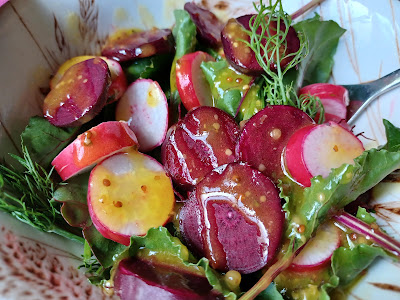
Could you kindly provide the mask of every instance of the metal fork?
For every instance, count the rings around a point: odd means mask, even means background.
[[[391,90],[396,87],[400,86],[400,69],[399,69],[383,77],[373,81],[361,84],[349,85],[341,85],[348,90],[349,94],[350,101],[359,101],[364,102],[348,121],[348,125],[354,125],[355,120],[359,117],[368,105],[381,95]]]

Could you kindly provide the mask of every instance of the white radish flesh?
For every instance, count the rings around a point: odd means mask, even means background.
[[[131,235],[145,235],[150,228],[162,226],[169,220],[175,201],[171,180],[166,175],[163,166],[151,157],[133,150],[117,154],[108,158],[96,166],[91,172],[89,181],[88,198],[89,212],[94,225],[103,236],[122,244],[129,245]]]
[[[132,83],[128,88],[118,104],[116,110],[116,119],[127,121],[130,127],[137,137],[139,142],[139,150],[145,152],[149,151],[162,144],[165,138],[168,127],[168,105],[166,96],[157,82],[149,79],[139,79]]]
[[[361,154],[364,150],[363,146],[360,140],[349,131],[336,123],[332,122],[319,125],[311,125],[303,128],[294,133],[288,142],[285,154],[286,164],[290,174],[296,181],[305,186],[310,186],[310,179],[315,176],[320,175],[324,177],[328,176],[332,168],[337,168],[346,163],[351,165],[354,159]]]
[[[315,270],[324,267],[330,260],[333,253],[340,245],[340,230],[336,226],[331,223],[327,223],[320,226],[316,234],[304,247],[293,261],[290,269],[298,272]]]

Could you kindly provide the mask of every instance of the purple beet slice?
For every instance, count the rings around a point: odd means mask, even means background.
[[[129,300],[133,299],[138,300],[159,299],[188,300],[186,299],[200,300],[223,299],[223,297],[214,291],[205,276],[192,272],[187,269],[179,268],[178,267],[164,264],[153,261],[136,258],[129,258],[121,261],[116,272],[114,280],[114,292],[123,300]]]
[[[230,19],[227,23],[222,31],[221,36],[222,43],[225,55],[230,64],[242,73],[256,75],[262,73],[263,69],[257,62],[255,54],[242,40],[250,42],[250,37],[244,30],[250,30],[250,26],[249,26],[251,19],[254,15],[245,15],[234,19]],[[282,45],[279,50],[280,57],[286,56],[299,50],[300,42],[296,32],[294,28],[290,27],[286,37],[286,45]],[[269,32],[271,36],[276,34],[277,26],[277,21],[271,21],[269,27]],[[293,59],[293,55],[282,59],[280,65],[282,69]],[[276,62],[272,62],[269,67],[272,70],[276,70]],[[286,27],[282,21],[280,27],[280,31],[285,31]],[[261,27],[259,27],[256,32],[261,35]],[[263,44],[265,47],[266,41],[265,39]],[[269,53],[269,57],[273,54]]]
[[[60,127],[79,126],[91,120],[103,108],[106,103],[108,90],[111,82],[110,73],[107,63],[102,58],[94,58],[76,64],[69,68],[61,79],[45,98],[43,106],[43,113],[47,120],[52,124]]]
[[[255,272],[263,267],[272,260],[280,244],[283,228],[284,216],[281,206],[281,201],[275,186],[270,179],[260,172],[244,163],[232,163],[213,170],[198,184],[193,192],[194,196],[184,205],[180,214],[180,230],[189,248],[199,245],[195,250],[203,251],[202,255],[209,259],[212,267],[221,271],[236,270],[245,274]],[[197,216],[190,215],[189,210],[194,212]],[[197,229],[194,225],[197,219]]]
[[[272,179],[276,184],[278,179],[282,178],[284,175],[281,164],[281,155],[283,150],[292,134],[298,129],[310,124],[315,123],[308,115],[299,109],[291,106],[279,105],[274,106],[268,106],[249,119],[243,128],[236,148],[236,153],[238,160],[246,162]]]
[[[221,165],[235,161],[234,149],[239,135],[239,127],[233,118],[223,111],[215,107],[201,106],[189,111],[184,119],[178,122],[175,126],[171,127],[163,144],[162,149],[162,158],[165,169],[169,175],[177,185],[186,190],[192,189],[208,172]]]
[[[125,61],[152,56],[156,54],[161,54],[173,52],[174,47],[171,29],[155,29],[157,28],[146,31],[139,31],[117,39],[109,40],[102,51],[102,55],[120,62]]]
[[[225,25],[210,11],[202,8],[197,5],[193,2],[188,2],[184,4],[184,8],[190,15],[192,20],[195,24],[197,28],[198,37],[205,43],[215,47],[221,45],[221,32]]]

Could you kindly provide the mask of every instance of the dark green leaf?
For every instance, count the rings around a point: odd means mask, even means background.
[[[87,202],[87,198],[88,182],[89,174],[87,173],[74,177],[69,180],[64,184],[59,186],[55,192],[53,198],[59,202],[63,202],[61,209],[61,213],[70,226],[77,227],[85,227],[87,223],[90,223],[90,218],[88,210]]]
[[[334,213],[356,199],[360,195],[373,187],[389,174],[400,167],[400,152],[389,152],[383,149],[380,150],[372,149],[365,152],[355,159],[355,165],[345,164],[338,168],[332,170],[329,176],[323,179],[321,176],[313,177],[311,187],[307,188],[302,192],[300,191],[296,192],[296,197],[290,197],[290,201],[286,203],[284,208],[288,213],[288,229],[285,235],[295,242],[295,249],[297,249],[307,241],[315,231],[318,226],[330,216],[330,213]],[[300,224],[305,225],[305,232],[301,234],[298,233],[297,229]],[[291,184],[290,193],[295,189],[294,184]],[[285,190],[283,193],[289,194]],[[284,188],[282,184],[280,188]]]
[[[131,244],[128,250],[129,256],[136,256],[140,251],[140,256],[151,255],[152,257],[157,256],[162,260],[168,260],[169,264],[173,261],[177,268],[181,264],[187,267],[193,268],[194,272],[204,272],[204,274],[213,288],[221,292],[225,297],[225,299],[229,299],[236,300],[236,295],[229,290],[222,279],[221,275],[211,268],[207,259],[204,258],[197,262],[193,256],[177,237],[173,237],[166,228],[162,227],[157,228],[151,228],[145,237],[141,237],[131,236]],[[121,253],[120,257],[125,257],[128,253]],[[176,259],[171,259],[172,256]]]
[[[224,99],[218,99],[216,107],[223,110],[229,114],[234,117],[241,100],[242,96],[242,94],[240,90],[236,89],[232,89],[225,92],[223,98]]]
[[[83,230],[83,234],[90,246],[94,255],[95,255],[100,264],[105,268],[108,268],[114,265],[114,256],[116,256],[123,252],[127,247],[124,245],[120,244],[108,239],[104,238],[93,225],[91,225]]]
[[[333,57],[336,51],[339,39],[344,34],[345,29],[341,28],[335,21],[320,21],[319,16],[317,15],[313,18],[299,22],[294,25],[295,30],[304,34],[309,44],[309,52],[308,54],[299,65],[297,81],[295,88],[315,83],[327,82],[330,78],[334,61]]]
[[[388,141],[384,148],[389,151],[395,152],[396,151],[400,151],[400,129],[396,127],[391,123],[387,120],[385,119],[384,118],[383,123],[385,127],[386,135]]]
[[[169,72],[166,70],[171,66],[172,60],[172,56],[168,54],[166,55],[157,55],[150,57],[139,59],[132,62],[128,64],[125,64],[124,68],[124,72],[126,76],[129,84],[130,83],[140,78],[150,78],[155,80],[165,76],[165,72]]]
[[[356,217],[361,220],[368,224],[372,224],[372,223],[376,222],[376,220],[365,208],[361,207],[359,207],[357,211]]]
[[[275,283],[271,283],[268,288],[259,294],[255,299],[258,300],[282,300],[284,299],[277,289]]]
[[[42,167],[47,168],[56,155],[74,138],[78,131],[78,128],[61,128],[51,125],[46,119],[36,116],[31,118],[28,125],[21,135],[22,142],[27,148],[33,161],[41,165]]]
[[[197,29],[190,16],[188,12],[184,10],[175,10],[174,13],[175,21],[175,25],[173,29],[172,33],[174,37],[176,46],[176,51],[175,58],[178,59],[184,55],[193,52],[197,43],[196,36]]]
[[[389,257],[386,253],[382,248],[368,245],[364,244],[359,244],[353,248],[349,248],[341,247],[336,250],[335,251],[332,257],[332,261],[331,263],[334,274],[339,278],[339,284],[342,286],[346,285],[350,283],[365,269],[379,256],[384,257]]]

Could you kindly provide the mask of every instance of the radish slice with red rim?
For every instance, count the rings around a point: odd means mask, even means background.
[[[174,206],[175,200],[171,181],[166,175],[163,166],[151,157],[133,150],[122,153],[118,153],[106,159],[97,165],[90,173],[88,193],[88,208],[93,223],[99,232],[105,237],[125,245],[129,245],[131,235],[145,235],[150,228],[162,226],[169,220]]]
[[[310,240],[307,243],[293,261],[291,267],[290,265],[289,270],[300,272],[316,270],[325,267],[330,261],[334,251],[340,246],[341,240],[340,229],[336,227],[333,223],[325,223],[319,227],[315,236]]]
[[[128,88],[123,96],[118,103],[116,109],[116,119],[126,121],[137,137],[139,144],[139,150],[146,152],[155,148],[163,143],[168,127],[168,105],[166,96],[157,82],[149,79],[139,79],[132,83]]]
[[[63,180],[66,180],[93,167],[98,162],[118,152],[134,147],[138,146],[137,138],[125,122],[111,121],[108,122],[104,122],[88,130],[84,133],[80,135],[57,155],[52,162],[52,164],[57,172]]]
[[[360,140],[352,133],[341,126],[333,122],[329,122],[318,125],[310,125],[300,129],[293,134],[287,144],[285,155],[285,162],[290,175],[300,184],[307,187],[311,185],[310,179],[315,176],[320,175],[324,177],[328,176],[332,168],[336,168],[345,163],[352,164],[354,159],[363,153],[364,148]]]

